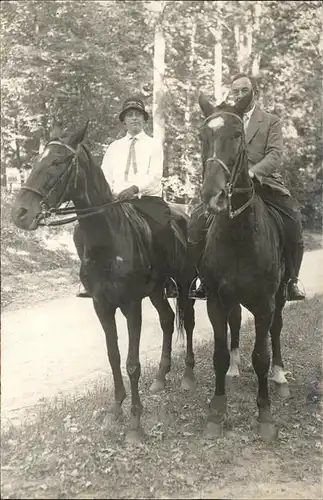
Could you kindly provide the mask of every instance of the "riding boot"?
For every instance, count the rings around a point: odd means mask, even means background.
[[[298,276],[302,261],[304,249],[303,241],[299,241],[298,243],[293,242],[293,244],[287,243],[288,247],[286,254],[287,254],[286,264],[289,278],[286,285],[286,300],[290,301],[305,300],[305,293],[299,288],[298,283]]]
[[[73,238],[74,242],[79,258],[81,262],[80,271],[80,280],[81,282],[79,286],[79,290],[76,296],[82,298],[89,298],[92,296],[89,292],[89,287],[87,283],[87,277],[84,268],[83,260],[87,259],[83,235],[79,224],[77,223],[74,228]]]
[[[188,247],[187,245],[188,257],[189,261],[194,265],[196,269],[197,275],[192,281],[189,290],[188,298],[194,300],[207,300],[207,294],[205,286],[198,272],[198,265],[202,255],[204,248],[204,241],[202,238],[199,242],[188,241]],[[201,283],[197,286],[198,279]]]
[[[170,249],[174,244],[172,237],[172,230],[169,225],[166,229],[159,231],[158,236],[158,249],[156,249],[156,255],[159,255],[158,261],[159,267],[164,277],[163,289],[163,293],[165,298],[178,298],[179,292],[177,284],[173,276],[172,270],[174,267],[170,254]]]
[[[80,269],[80,280],[81,282],[79,290],[76,296],[80,298],[91,298],[91,293],[90,295],[89,288],[90,288],[88,282],[87,274],[84,268],[84,264],[82,261]]]

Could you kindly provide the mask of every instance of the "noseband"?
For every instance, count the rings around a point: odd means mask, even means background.
[[[229,218],[232,219],[239,215],[252,203],[255,194],[254,185],[251,179],[252,186],[244,188],[238,188],[234,186],[240,173],[241,156],[245,149],[245,138],[243,126],[243,120],[235,114],[227,111],[221,111],[221,113],[215,113],[208,117],[204,122],[203,127],[210,121],[215,118],[224,115],[230,115],[237,119],[242,125],[243,134],[236,160],[231,171],[225,163],[221,159],[217,158],[215,148],[213,156],[206,160],[206,165],[211,162],[214,162],[221,166],[228,180],[225,189],[225,193],[228,200],[228,210]],[[237,209],[233,211],[232,202],[232,196],[237,193],[251,193],[251,195],[247,202]]]
[[[47,144],[45,148],[51,145],[58,145],[63,147],[69,150],[73,155],[66,169],[53,185],[46,195],[41,189],[34,188],[27,185],[22,186],[21,189],[27,191],[37,194],[41,199],[40,203],[42,210],[40,217],[44,218],[56,211],[58,206],[62,203],[64,196],[70,187],[73,182],[75,188],[76,187],[78,178],[79,168],[77,153],[75,149],[68,145],[59,141],[52,141]],[[49,200],[52,193],[56,188],[65,178],[68,178],[69,180],[66,187],[63,191],[61,195],[54,208],[48,208]]]

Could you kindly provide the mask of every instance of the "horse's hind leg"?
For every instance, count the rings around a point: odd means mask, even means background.
[[[273,356],[272,363],[272,380],[274,381],[278,394],[282,397],[289,397],[290,393],[287,380],[285,376],[283,363],[281,353],[281,345],[280,338],[283,322],[282,317],[282,313],[286,300],[284,299],[283,284],[282,284],[275,297],[275,309],[273,321],[270,330]]]
[[[272,323],[275,306],[274,301],[274,296],[272,299],[268,298],[269,299],[256,309],[252,311],[255,317],[255,321],[256,337],[254,347],[252,354],[252,363],[258,378],[258,387],[257,404],[259,412],[260,432],[262,438],[266,440],[271,440],[277,436],[277,431],[275,425],[274,420],[270,411],[270,403],[268,387],[268,374],[270,363],[270,358],[268,346],[268,334]]]
[[[230,328],[231,337],[230,354],[230,365],[227,374],[228,377],[237,377],[240,375],[239,370],[240,359],[239,348],[239,342],[241,322],[241,306],[236,303],[230,311],[228,319],[229,324]]]
[[[166,380],[166,375],[170,370],[171,364],[172,339],[174,328],[174,321],[175,315],[167,300],[163,295],[163,290],[162,285],[154,289],[149,298],[150,298],[151,302],[156,309],[159,315],[160,324],[163,332],[163,339],[161,359],[156,377],[150,388],[151,392],[156,393],[164,389]]]
[[[120,354],[117,339],[117,331],[115,317],[115,307],[109,307],[104,299],[100,300],[93,300],[94,308],[103,328],[105,333],[108,356],[113,375],[115,392],[115,403],[109,407],[108,411],[109,415],[118,416],[122,413],[121,405],[126,396],[126,392],[120,367]]]

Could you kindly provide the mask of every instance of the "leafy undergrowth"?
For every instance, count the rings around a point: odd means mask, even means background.
[[[245,324],[241,336],[241,377],[229,386],[228,393],[228,423],[225,437],[215,441],[206,440],[203,433],[206,421],[207,403],[213,392],[212,343],[200,344],[195,352],[198,387],[193,395],[180,390],[180,379],[183,370],[184,355],[174,359],[166,390],[158,395],[150,395],[149,388],[155,371],[151,366],[143,371],[140,381],[141,396],[144,407],[142,422],[146,434],[143,444],[135,447],[125,441],[130,408],[129,396],[124,403],[124,420],[111,424],[105,417],[105,408],[113,399],[111,388],[99,386],[85,396],[70,398],[47,404],[40,412],[36,421],[6,430],[2,436],[2,498],[308,498],[320,498],[321,490],[322,437],[321,378],[322,326],[322,296],[316,296],[304,303],[292,304],[285,312],[282,346],[292,396],[286,400],[279,399],[271,384],[272,410],[279,428],[279,439],[271,444],[265,444],[258,438],[256,416],[256,377],[249,367],[254,336],[252,323]]]
[[[316,250],[322,248],[323,239],[322,235],[322,231],[320,232],[316,231],[316,232],[305,230],[303,232],[304,245],[305,251],[309,251]]]
[[[10,214],[13,195],[2,192],[1,203],[1,308],[7,308],[12,302],[22,307],[26,301],[23,296],[28,293],[28,301],[32,302],[37,299],[52,298],[53,290],[60,288],[62,294],[64,289],[77,281],[79,264],[72,237],[73,227],[48,228],[42,227],[33,232],[24,231],[16,227],[11,220]]]

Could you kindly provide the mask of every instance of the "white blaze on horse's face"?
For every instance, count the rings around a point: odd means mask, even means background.
[[[219,116],[217,116],[209,121],[207,125],[208,127],[214,131],[218,131],[224,124],[225,123],[223,117]]]

